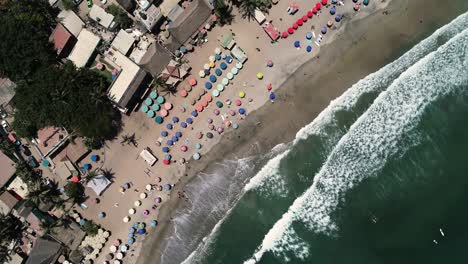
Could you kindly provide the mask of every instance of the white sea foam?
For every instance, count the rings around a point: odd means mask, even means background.
[[[468,29],[454,37],[448,42],[413,65],[396,79],[386,91],[381,93],[370,108],[352,125],[348,133],[342,137],[315,178],[313,184],[305,193],[295,200],[293,204],[288,210],[266,235],[260,247],[246,263],[256,263],[266,251],[281,252],[288,249],[291,240],[292,228],[291,224],[295,221],[301,222],[310,230],[320,233],[328,233],[336,231],[338,227],[332,220],[330,216],[344,198],[346,191],[370,176],[381,170],[388,158],[400,154],[410,148],[416,141],[412,142],[403,137],[410,133],[418,123],[421,115],[429,104],[445,94],[455,92],[468,82]],[[467,15],[463,16],[465,23]]]

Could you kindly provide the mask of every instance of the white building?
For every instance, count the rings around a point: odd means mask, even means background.
[[[131,35],[133,34],[128,33],[124,30],[121,29],[110,45],[118,51],[125,55],[128,54],[133,45],[135,41],[135,38]]]
[[[77,38],[81,31],[85,25],[83,21],[77,14],[70,10],[62,10],[58,15],[59,20],[62,25],[72,34]]]
[[[76,67],[80,68],[86,66],[93,54],[101,39],[97,36],[91,32],[84,28],[78,36],[77,41],[75,46],[69,55],[68,59],[74,63]]]
[[[112,14],[107,13],[103,8],[97,5],[93,5],[89,13],[89,17],[97,22],[106,29],[113,28],[115,25],[114,21],[113,23],[114,17]]]

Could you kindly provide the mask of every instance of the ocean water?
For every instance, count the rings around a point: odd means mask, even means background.
[[[174,234],[167,242],[160,262],[167,263],[320,263],[464,263],[468,258],[468,214],[466,214],[468,198],[468,80],[468,12],[457,18],[416,45],[396,60],[358,82],[330,104],[313,122],[299,131],[294,142],[277,146],[269,153],[217,164],[213,170],[196,178],[196,182],[186,188],[193,203],[175,217],[176,227]],[[187,241],[186,237],[205,237],[201,240],[195,239]]]

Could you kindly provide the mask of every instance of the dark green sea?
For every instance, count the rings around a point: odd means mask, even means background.
[[[251,157],[217,164],[218,169],[210,171],[218,177],[201,174],[188,191],[193,203],[192,209],[182,212],[176,217],[174,235],[167,241],[162,259],[162,263],[247,263],[316,263],[320,264],[353,263],[373,264],[386,263],[468,263],[468,13],[460,16],[413,47],[396,60],[356,83],[332,103],[311,123],[298,132],[295,141],[275,147],[271,152],[259,157]],[[196,223],[210,221],[217,223],[211,231]],[[235,171],[233,176],[225,171]],[[185,239],[191,235],[199,238]],[[223,184],[229,178],[230,185]]]

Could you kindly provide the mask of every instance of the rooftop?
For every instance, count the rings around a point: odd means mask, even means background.
[[[144,26],[150,31],[152,30],[162,17],[162,15],[161,10],[157,7],[153,5],[152,5],[145,11],[143,11],[147,18],[143,19],[138,12],[135,13],[136,15]]]
[[[100,42],[100,38],[91,32],[84,28],[79,35],[78,40],[76,44],[69,57],[68,56],[69,60],[73,62],[77,68],[83,67],[87,64],[99,43]]]
[[[58,18],[59,18],[61,23],[64,27],[68,29],[68,31],[76,37],[78,37],[78,36],[85,25],[83,21],[77,14],[70,10],[63,10],[58,14]]]
[[[68,138],[68,133],[64,129],[55,127],[45,127],[47,128],[40,129],[37,133],[36,144],[40,151],[42,156],[46,157],[54,153],[54,151],[58,149],[64,142]]]
[[[61,249],[61,245],[55,241],[49,240],[42,238],[37,239],[35,244],[31,251],[29,256],[25,264],[46,264],[55,263],[60,253]]]
[[[121,29],[118,33],[116,37],[114,39],[111,45],[118,51],[125,55],[128,54],[128,53],[135,41],[134,37],[129,33],[128,33],[124,30]]]
[[[177,6],[180,0],[164,0],[159,7],[160,8],[162,13],[164,16],[168,17],[169,14],[174,7]]]
[[[63,49],[67,46],[72,37],[72,35],[62,24],[58,23],[57,24],[50,37],[50,39],[54,44],[55,49],[57,50],[57,54],[61,54]]]
[[[89,17],[97,22],[105,28],[107,29],[110,28],[114,19],[114,17],[113,15],[108,13],[101,7],[97,5],[93,5],[89,13]]]
[[[0,196],[0,213],[4,215],[6,215],[10,213],[13,208],[18,202],[19,200],[13,195],[8,191],[4,191]]]
[[[7,156],[2,152],[0,150],[0,187],[3,187],[10,179],[15,173],[16,168],[15,167],[15,163]]]
[[[158,76],[165,68],[167,64],[171,61],[171,54],[162,47],[158,42],[154,42],[150,46],[140,62],[140,65],[154,77]]]

